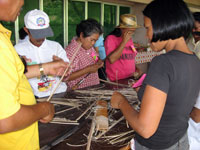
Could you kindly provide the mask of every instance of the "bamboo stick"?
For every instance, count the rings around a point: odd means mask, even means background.
[[[82,147],[86,145],[88,143],[81,144],[77,145],[79,144],[73,145],[75,144],[65,143],[69,146],[74,147]]]
[[[51,101],[67,101],[71,102],[72,101],[77,101],[81,99],[73,98],[52,98]],[[36,99],[38,102],[42,102],[46,101],[46,98],[40,98]]]
[[[75,125],[79,125],[79,123],[77,122],[62,122],[56,121],[52,121],[48,123],[58,124],[62,124]]]
[[[80,43],[77,49],[73,55],[70,61],[68,66],[65,70],[63,74],[58,83],[51,94],[48,98],[47,101],[51,101],[50,100],[58,87],[62,81],[69,68],[74,60],[76,55],[77,55],[78,52],[81,47],[81,45]]]
[[[55,117],[55,119],[54,117],[52,121],[66,122],[78,122],[76,120],[72,120],[64,118]]]
[[[100,94],[104,93],[104,95],[112,95],[113,94],[113,90],[76,90],[76,93],[88,94],[92,95],[90,94],[96,94],[100,95]],[[118,92],[125,94],[133,95],[137,96],[137,93],[131,88],[132,89],[128,88],[127,88],[120,90],[119,88]]]
[[[115,135],[111,135],[102,137],[102,138],[106,138],[108,140],[115,139],[113,138],[121,137],[134,132],[134,130],[128,130],[130,131],[120,133]]]
[[[72,102],[67,102],[55,101],[51,101],[51,103],[56,104],[69,106],[78,107],[81,106],[77,104]]]
[[[110,85],[115,85],[123,87],[130,87],[128,85],[124,84],[117,83],[105,80],[101,79],[98,79],[101,81],[105,83],[112,84]]]
[[[124,116],[122,116],[119,120],[115,121],[109,128],[109,130],[105,131],[104,131],[94,138],[97,139],[102,138],[100,137],[106,133],[117,124],[124,119]]]
[[[128,99],[129,98],[133,98],[137,99],[137,96],[129,95],[128,95],[121,93]],[[102,99],[110,99],[112,95],[106,95],[108,96],[103,96]],[[85,96],[84,98],[88,100],[88,99],[92,97],[90,96]],[[78,98],[80,98],[79,96]],[[94,94],[94,96],[95,96],[95,95]],[[83,98],[83,100],[84,100],[84,99]]]
[[[124,138],[117,140],[119,141],[111,142],[109,143],[112,144],[113,144],[113,145],[117,143],[119,143],[123,141],[127,141],[125,140],[133,138],[133,135],[129,135],[131,136],[125,137]]]
[[[55,113],[55,114],[59,114],[65,112],[76,108],[77,107],[72,107],[67,109],[66,109],[56,112]]]
[[[82,119],[82,115],[83,116],[96,104],[96,101],[94,101],[83,113],[75,120],[78,121],[81,117]]]
[[[120,139],[126,135],[128,134],[130,133],[126,133],[126,134],[118,136],[119,137],[114,138],[109,140],[110,143],[112,143],[118,140],[119,139]],[[128,136],[126,136],[126,137],[127,137]]]
[[[95,116],[93,116],[92,122],[90,130],[88,137],[88,140],[86,150],[90,150],[91,143],[92,139],[92,136],[94,132],[95,126]]]

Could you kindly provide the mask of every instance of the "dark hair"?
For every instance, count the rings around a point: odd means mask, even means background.
[[[194,28],[194,20],[192,15],[187,6],[183,1],[184,0],[155,0],[146,6],[146,7],[143,12],[144,16],[145,16],[151,19],[153,28],[153,37],[151,42],[155,42],[159,40],[161,41],[164,40],[172,39],[176,39],[182,36],[183,36],[186,40],[192,31],[193,26]]]
[[[200,22],[200,12],[195,12],[194,11],[193,16],[195,20],[196,21]]]
[[[122,33],[120,28],[116,28],[107,35],[115,35],[116,37],[120,37]]]
[[[120,37],[122,34],[122,32],[120,28],[116,28],[107,35],[106,36],[104,39],[104,42],[109,35],[113,35],[117,37]]]
[[[86,19],[88,20],[84,20],[80,22],[81,23],[77,25],[76,30],[76,34],[79,38],[82,31],[83,35],[83,37],[88,37],[95,33],[99,33],[100,36],[103,32],[103,30],[101,24],[96,21],[97,20],[91,19]]]
[[[22,40],[28,35],[25,31],[23,27],[19,30],[19,38]]]
[[[27,68],[27,64],[25,58],[23,56],[19,55],[20,58],[24,66],[24,74],[28,71]]]

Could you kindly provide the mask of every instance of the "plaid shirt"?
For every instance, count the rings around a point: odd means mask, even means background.
[[[72,72],[75,72],[79,70],[83,69],[88,66],[94,64],[95,64],[95,60],[92,58],[91,53],[94,52],[98,55],[94,49],[93,46],[91,49],[85,50],[85,49],[81,47],[74,60],[72,64]],[[79,78],[76,79],[71,81],[67,82],[67,84],[70,90],[74,85],[75,85],[81,80],[85,77],[86,77],[83,82],[79,85],[78,89],[90,86],[99,84],[100,83],[99,81],[98,72],[94,73],[89,74],[86,78],[87,73]],[[66,48],[67,55],[69,59],[70,61],[79,44],[76,42],[76,38],[73,38],[71,42]]]

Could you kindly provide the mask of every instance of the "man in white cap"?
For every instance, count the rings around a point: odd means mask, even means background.
[[[29,65],[40,64],[44,63],[53,61],[53,57],[57,56],[58,57],[62,59],[66,62],[70,61],[68,59],[65,51],[59,43],[54,41],[47,40],[46,37],[52,37],[54,34],[49,24],[49,19],[48,15],[44,12],[40,10],[35,9],[30,11],[25,15],[24,20],[25,25],[24,29],[27,34],[28,34],[29,38],[29,40],[27,40],[21,43],[16,44],[15,47],[19,55],[27,57],[26,58],[26,63]],[[40,97],[38,98],[49,96],[56,86],[60,78],[51,76],[43,75],[43,73],[42,72],[40,77],[36,77],[29,79],[29,81],[32,87],[35,96]],[[59,86],[55,92],[56,94],[60,93],[64,93],[67,89],[67,86],[63,81]],[[42,70],[42,66],[40,65],[40,70]]]

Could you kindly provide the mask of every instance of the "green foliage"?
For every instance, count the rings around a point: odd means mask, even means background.
[[[98,21],[99,23],[101,20],[101,4],[100,3],[92,2],[88,2],[88,18],[92,18]]]
[[[73,1],[70,0],[69,2],[68,11],[69,9],[68,15],[69,13],[68,18],[68,33],[69,33],[68,37],[69,41],[67,42],[70,42],[72,38],[76,35],[76,25],[80,23],[81,21],[85,19],[85,2],[81,2]]]
[[[45,11],[48,15],[50,19],[50,25],[52,29],[54,32],[54,36],[47,39],[53,40],[58,42],[62,45],[64,45],[63,34],[63,0],[44,0],[44,5],[43,3],[44,9],[44,13]]]
[[[110,5],[105,5],[104,8],[104,34],[105,36],[111,32],[116,26],[116,12],[117,14],[116,9],[117,9],[116,6]]]

